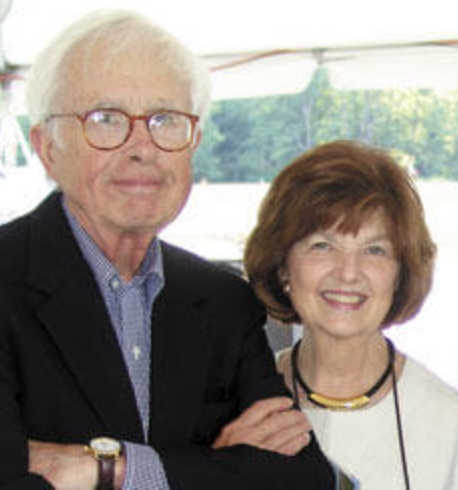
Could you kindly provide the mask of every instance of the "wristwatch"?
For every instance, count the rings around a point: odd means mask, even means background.
[[[121,453],[122,448],[120,442],[114,439],[107,437],[98,437],[91,440],[86,448],[87,452],[91,453],[98,463],[98,480],[96,488],[98,490],[114,490],[115,464]]]

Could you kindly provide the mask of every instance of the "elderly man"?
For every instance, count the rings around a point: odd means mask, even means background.
[[[34,125],[31,132],[32,143],[48,174],[57,182],[59,188],[32,213],[0,228],[0,489],[153,489],[334,488],[334,473],[313,440],[309,445],[308,424],[292,406],[276,373],[263,333],[264,313],[243,281],[192,255],[158,240],[158,232],[179,214],[190,192],[192,177],[191,158],[201,138],[200,122],[208,104],[208,78],[200,63],[170,35],[135,14],[118,12],[88,16],[69,28],[38,59],[29,77],[29,106]]]

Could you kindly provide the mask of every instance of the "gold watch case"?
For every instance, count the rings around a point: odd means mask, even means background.
[[[121,453],[121,446],[120,442],[115,439],[107,437],[98,437],[92,439],[89,443],[89,449],[90,451],[96,459],[102,459],[113,458],[117,459]]]

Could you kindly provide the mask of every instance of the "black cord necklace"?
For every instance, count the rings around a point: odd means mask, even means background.
[[[395,353],[395,349],[393,344],[390,339],[385,338],[389,354],[388,365],[381,377],[373,387],[363,395],[350,399],[336,399],[313,393],[304,381],[299,372],[297,358],[301,340],[294,345],[291,355],[292,379],[294,404],[297,409],[301,410],[298,392],[298,384],[300,385],[309,400],[313,403],[323,408],[340,409],[340,408],[349,410],[362,407],[368,404],[371,398],[381,387],[391,373],[397,430],[398,441],[405,485],[406,490],[410,490],[410,481],[407,462],[406,451],[404,442],[402,422],[396,376],[394,367]],[[362,404],[360,400],[364,400]]]
[[[401,415],[399,398],[397,386],[396,374],[393,368],[391,373],[392,377],[393,395],[395,408],[397,428],[398,438],[398,442],[400,450],[401,455],[401,459],[406,490],[410,490],[410,482],[408,470],[407,460],[403,434],[402,419]]]
[[[332,398],[312,391],[300,374],[298,367],[298,353],[301,341],[299,341],[293,346],[291,362],[294,382],[298,382],[309,400],[316,405],[324,408],[337,409],[347,409],[349,410],[363,407],[369,403],[373,395],[376,394],[387,380],[392,370],[395,356],[395,350],[391,341],[387,337],[386,340],[388,351],[388,363],[386,368],[379,379],[372,388],[365,393],[355,397],[342,399],[340,398]]]

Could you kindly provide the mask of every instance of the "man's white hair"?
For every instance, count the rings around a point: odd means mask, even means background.
[[[107,57],[120,51],[131,43],[142,43],[151,49],[153,62],[158,61],[174,71],[179,78],[188,85],[193,111],[203,121],[209,109],[211,88],[209,73],[203,62],[176,38],[161,27],[151,22],[147,17],[130,11],[117,10],[115,11],[99,11],[93,12],[76,21],[63,31],[37,58],[28,74],[27,103],[32,124],[36,124],[44,120],[54,109],[53,105],[63,89],[65,96],[72,96],[64,91],[73,89],[65,84],[63,73],[70,54],[76,48],[85,45],[89,51],[97,41],[107,39],[114,42],[107,43]]]

